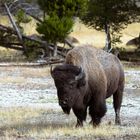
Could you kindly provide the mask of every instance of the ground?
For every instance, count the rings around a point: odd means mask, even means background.
[[[75,128],[76,119],[72,111],[69,116],[64,114],[58,104],[57,99],[56,91],[53,80],[50,75],[48,66],[40,67],[34,67],[12,66],[8,66],[1,64],[0,67],[0,140],[38,140],[43,139],[56,140],[82,140],[87,139],[92,140],[118,140],[122,139],[129,140],[140,140],[140,76],[140,66],[132,68],[125,67],[125,72],[126,82],[125,86],[123,104],[122,102],[121,116],[122,126],[114,126],[114,111],[112,105],[112,98],[107,100],[107,105],[108,111],[103,119],[101,124],[98,128],[94,128],[89,125],[90,118],[88,116],[87,120],[84,124],[84,128]]]
[[[125,67],[125,74],[126,80],[123,103],[122,102],[121,116],[122,126],[114,126],[114,111],[112,105],[112,100],[111,98],[107,100],[107,105],[108,111],[103,119],[101,124],[99,128],[94,128],[89,125],[90,118],[88,116],[87,120],[84,124],[84,128],[75,128],[76,119],[72,111],[69,116],[64,114],[59,106],[57,101],[56,90],[54,85],[53,80],[50,75],[48,66],[42,67],[34,67],[12,66],[7,66],[7,64],[0,63],[0,140],[56,140],[113,140],[140,140],[140,73],[140,66],[129,68]],[[79,44],[91,44],[96,47],[100,47],[102,48],[105,44],[105,34],[103,31],[101,32],[90,29],[85,26],[78,21],[74,27],[73,31],[70,35],[79,40]],[[126,46],[125,44],[130,40],[139,35],[140,23],[136,23],[134,24],[130,24],[126,29],[122,31],[122,44],[119,44],[119,47],[123,47],[130,50],[137,48],[134,46]],[[22,53],[5,49],[0,49],[0,62],[7,62],[11,61],[18,62],[24,59]],[[33,21],[29,24],[24,26],[25,30],[25,34],[30,35],[36,33],[35,29],[37,24]],[[3,18],[0,14],[0,23],[4,25],[9,25],[9,20],[4,16]]]

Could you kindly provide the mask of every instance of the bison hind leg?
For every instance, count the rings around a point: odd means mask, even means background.
[[[123,94],[123,88],[121,91],[121,88],[117,88],[119,89],[113,94],[113,103],[115,114],[115,123],[116,125],[120,125],[121,124],[120,115],[120,110],[122,102]]]

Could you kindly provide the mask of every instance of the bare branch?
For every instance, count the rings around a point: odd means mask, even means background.
[[[22,9],[25,13],[33,18],[38,21],[42,23],[43,21],[37,17],[30,13],[26,10],[24,10],[24,9],[20,7],[20,9]]]
[[[18,37],[21,42],[23,42],[22,37],[22,35],[21,35],[19,30],[12,16],[12,14],[11,14],[9,9],[6,3],[4,5],[6,9],[7,13],[12,24],[17,33]]]

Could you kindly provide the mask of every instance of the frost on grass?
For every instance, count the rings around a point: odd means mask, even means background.
[[[49,74],[49,68],[22,68],[18,67],[8,68],[0,68],[0,105],[0,139],[7,139],[13,140],[17,138],[39,139],[53,139],[57,138],[62,139],[98,139],[109,139],[122,138],[125,136],[134,136],[133,140],[140,135],[140,100],[140,73],[137,69],[136,71],[128,70],[125,71],[126,78],[126,82],[122,107],[121,112],[122,126],[114,126],[114,112],[111,98],[107,100],[107,106],[108,110],[105,116],[102,121],[101,126],[97,128],[93,128],[93,127],[89,125],[90,117],[88,116],[83,128],[75,128],[76,119],[75,115],[71,112],[70,116],[65,115],[58,104],[56,91],[53,80]]]

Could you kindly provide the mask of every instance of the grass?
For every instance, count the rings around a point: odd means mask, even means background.
[[[0,128],[1,136],[7,138],[11,139],[9,140],[14,140],[14,138],[22,137],[42,139],[49,138],[57,138],[61,139],[72,138],[77,138],[81,139],[90,138],[104,138],[108,139],[114,137],[121,137],[127,135],[138,135],[140,131],[140,129],[136,126],[119,126],[111,125],[104,123],[102,123],[100,127],[94,128],[87,123],[85,124],[83,128],[75,128],[74,123],[75,125],[75,122],[66,116],[64,116],[64,119],[59,121],[58,119],[58,124],[55,122],[57,119],[55,121],[51,120],[51,121],[47,120],[47,115],[57,116],[56,115],[61,118],[63,114],[62,113],[62,112],[52,110],[25,108],[9,108],[7,109],[0,109],[0,123],[1,121]],[[67,117],[70,120],[66,121]],[[73,114],[72,116],[69,117],[73,117]]]
[[[31,20],[31,22],[27,24],[20,24],[25,28],[25,32],[24,33],[28,35],[35,33],[36,33],[36,28],[35,30],[36,24],[37,23],[33,20]],[[0,15],[0,24],[8,26],[11,26],[12,28],[12,26],[9,19],[8,20],[8,16],[4,16]]]
[[[19,85],[20,87],[24,87],[25,84],[29,89],[29,87],[32,88],[30,87],[39,88],[43,88],[43,89],[48,87],[51,86],[52,82],[44,83],[40,83],[36,81],[37,80],[41,78],[47,79],[45,78],[50,75],[50,69],[49,67],[37,68],[39,67],[35,68],[31,68],[25,67],[26,68],[22,67],[23,68],[19,67],[14,67],[10,66],[12,67],[0,67],[0,71],[3,71],[3,73],[0,77],[0,83],[4,85],[4,84],[8,84]],[[36,82],[35,83],[33,82],[35,79]],[[32,80],[29,80],[30,79]]]
[[[81,140],[88,139],[113,139],[117,138],[120,139],[123,137],[128,136],[132,136],[139,137],[140,133],[140,129],[138,125],[137,124],[124,126],[116,126],[115,127],[114,122],[110,124],[108,118],[107,120],[108,116],[104,118],[102,123],[101,123],[100,127],[94,128],[87,123],[91,120],[89,120],[89,115],[86,123],[84,123],[84,128],[75,128],[76,118],[72,112],[70,116],[64,115],[61,109],[38,108],[36,107],[32,108],[27,106],[28,107],[22,107],[4,108],[0,108],[0,139],[7,140],[26,139],[38,139],[36,140],[45,139],[57,139],[55,138],[62,139],[77,139]],[[49,68],[44,67],[42,68],[30,68],[6,67],[8,68],[1,67],[0,70],[3,71],[7,71],[7,75],[3,76],[2,76],[0,80],[4,80],[0,83],[7,83],[8,81],[11,83],[15,83],[16,79],[15,78],[14,80],[12,76],[9,76],[15,72],[16,72],[20,71],[18,76],[17,81],[20,85],[25,82],[27,81],[26,77],[33,77],[37,78],[41,77],[44,78],[49,75]],[[47,102],[51,103],[55,103],[57,102],[57,98],[48,98]],[[43,96],[40,96],[39,99],[42,103],[46,103]],[[109,98],[107,101],[108,104],[112,104],[112,98]],[[22,78],[20,77],[25,76]],[[129,80],[128,78],[127,81]]]
[[[14,50],[2,48],[0,48],[0,62],[14,62],[12,61],[16,62],[20,62],[21,60],[21,62],[26,60],[25,56],[22,54],[22,52]]]
[[[131,63],[130,65],[126,65],[125,68],[125,70],[135,70],[140,71],[140,65],[136,65],[134,66],[132,65],[131,67]]]
[[[23,77],[16,78],[16,79],[12,77],[7,77],[5,78],[0,78],[1,83],[5,84],[12,83],[12,84],[17,83],[19,84],[27,82],[25,81],[27,80]]]
[[[122,137],[128,135],[130,136],[135,135],[140,138],[140,129],[137,125],[129,126],[116,126],[112,124],[108,124],[107,120],[103,121],[100,127],[94,128],[87,123],[85,123],[83,128],[75,128],[75,123],[76,119],[72,113],[69,117],[63,114],[62,111],[58,110],[33,108],[18,107],[14,108],[0,108],[0,140],[13,140],[25,138],[46,139],[46,138],[51,139],[55,138],[64,139],[68,138],[73,139],[92,139],[96,138],[101,139],[106,139]],[[89,29],[82,24],[77,22],[74,28],[74,32],[71,33],[71,35],[77,38],[81,43],[85,43],[92,44],[97,47],[103,47],[105,42],[105,34],[102,32],[98,32],[92,29]],[[40,77],[44,78],[49,75],[49,69],[43,68],[22,68],[22,74],[16,79],[10,76],[11,72],[13,74],[18,67],[11,67],[6,69],[6,71],[9,71],[9,75],[2,76],[0,79],[1,83],[16,83],[20,84],[25,83],[28,77],[40,78]],[[134,37],[138,36],[140,24],[132,24],[127,27],[123,32],[123,36],[122,38],[123,44],[120,45],[126,48],[125,43]],[[21,57],[21,53],[7,49],[0,48],[0,60],[10,61],[14,61],[18,62]],[[28,26],[24,25],[26,28],[26,34],[31,34],[35,33],[35,21]],[[0,16],[0,23],[9,24],[7,19],[3,16],[3,20]],[[56,99],[49,98],[50,103],[56,102]],[[112,99],[108,99],[106,103],[112,104]],[[39,97],[42,102],[45,102],[43,97]],[[5,68],[0,68],[1,71],[5,71]],[[125,80],[128,82],[129,78]],[[44,84],[44,85],[46,89],[46,84]]]
[[[35,77],[38,78],[44,78],[50,74],[50,68],[49,67],[45,67],[43,68],[23,68],[23,73],[21,74],[25,76],[23,77],[28,77],[29,76],[35,78]],[[25,70],[24,71],[24,69],[25,69]]]
[[[77,22],[74,27],[73,32],[72,31],[71,35],[77,38],[80,42],[80,43],[84,43],[85,45],[85,43],[92,44],[94,46],[99,47],[103,47],[105,44],[105,33],[100,31],[95,30],[91,28],[89,28],[84,25],[78,21]],[[140,23],[134,23],[129,25],[127,25],[129,26],[122,31],[122,35],[121,40],[122,40],[122,44],[118,45],[119,47],[123,47],[127,49],[132,49],[136,48],[133,46],[129,46],[129,47],[125,45],[127,42],[135,37],[138,37],[139,35],[139,33]]]
[[[50,67],[46,66],[48,67],[20,67],[20,65],[16,67],[15,66],[11,66],[7,67],[6,66],[4,67],[0,67],[0,70],[4,71],[9,74],[5,76],[5,78],[9,76],[9,77],[15,74],[17,74],[17,78],[19,76],[26,78],[28,77],[37,78],[44,78],[49,75],[50,75]],[[15,73],[15,71],[17,72],[19,73]]]
[[[91,28],[89,28],[83,24],[81,22],[77,21],[73,29],[73,31],[70,35],[78,39],[81,44],[92,44],[94,46],[102,48],[104,46],[105,42],[105,33],[100,31],[97,31]]]

